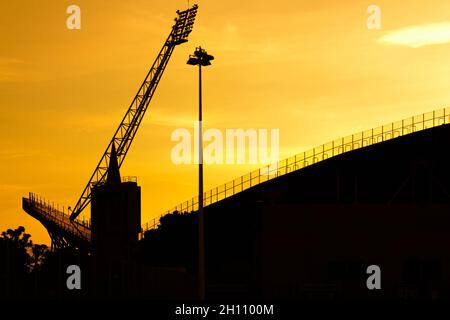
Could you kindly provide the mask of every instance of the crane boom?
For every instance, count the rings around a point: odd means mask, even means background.
[[[83,210],[88,206],[91,200],[91,190],[92,186],[103,183],[106,181],[112,147],[114,145],[116,152],[119,168],[122,164],[126,156],[159,82],[175,47],[180,44],[186,42],[189,35],[192,30],[199,5],[194,5],[190,8],[183,11],[177,11],[178,16],[175,20],[175,23],[168,37],[138,91],[115,133],[88,182],[74,208],[69,218],[73,220],[80,215]]]

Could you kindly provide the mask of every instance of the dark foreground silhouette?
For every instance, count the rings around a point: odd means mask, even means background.
[[[431,299],[446,300],[450,298],[450,170],[450,152],[446,146],[450,138],[450,125],[443,125],[342,154],[260,184],[205,208],[206,286],[206,299],[346,300],[366,300]],[[24,230],[7,232],[2,238],[2,255],[9,258],[1,260],[1,294],[8,297],[34,296],[44,298],[98,298],[196,299],[197,213],[173,213],[162,217],[158,229],[149,231],[138,242],[139,212],[138,186],[110,182],[93,193],[93,251],[85,251],[70,247],[50,252],[44,248],[32,250]],[[68,275],[65,271],[69,265],[78,265],[82,270],[81,290],[68,290],[66,282]],[[381,289],[369,287],[368,281],[375,266],[381,273]],[[119,191],[131,197],[116,197]],[[135,233],[130,238],[129,229]]]

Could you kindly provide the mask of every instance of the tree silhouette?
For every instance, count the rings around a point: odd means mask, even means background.
[[[49,252],[48,248],[46,245],[42,244],[33,244],[31,250],[32,253],[31,262],[30,266],[32,270],[39,270],[43,264]]]
[[[30,240],[30,235],[25,232],[25,228],[21,226],[16,229],[9,229],[6,231],[1,233],[0,240],[0,254],[2,258],[0,261],[0,277],[2,280],[0,284],[0,295],[4,295],[9,297],[22,295],[23,293],[27,291],[27,284],[29,279],[30,263],[30,256],[28,252],[31,248],[32,244]]]
[[[176,211],[160,218],[160,223],[157,229],[148,231],[139,246],[140,260],[145,263],[156,266],[169,266],[184,267],[191,272],[195,272],[197,268],[197,220],[197,216],[193,213],[181,213]]]
[[[10,264],[4,268],[9,270],[11,267],[15,270],[19,272],[28,272],[30,265],[30,257],[28,252],[32,247],[32,243],[30,240],[30,234],[25,233],[25,229],[22,225],[16,229],[9,229],[5,232],[2,232],[0,239],[1,247],[2,251],[6,257],[5,262]]]

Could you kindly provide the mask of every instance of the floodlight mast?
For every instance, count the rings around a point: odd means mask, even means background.
[[[182,11],[177,11],[177,17],[170,33],[152,66],[145,78],[113,137],[109,143],[98,164],[83,191],[70,216],[71,220],[75,220],[89,204],[91,200],[91,188],[96,185],[102,184],[106,181],[112,147],[114,146],[116,150],[119,169],[125,158],[156,89],[174,49],[178,45],[188,41],[188,37],[192,30],[199,6],[195,4],[189,9]]]
[[[199,161],[199,180],[198,213],[198,291],[198,295],[200,301],[205,299],[206,276],[205,265],[205,236],[204,225],[203,202],[203,146],[202,123],[202,67],[211,65],[210,61],[214,59],[214,57],[208,54],[205,50],[200,47],[195,49],[194,55],[190,55],[187,64],[195,66],[199,65],[199,131],[198,133],[199,153],[198,157]]]

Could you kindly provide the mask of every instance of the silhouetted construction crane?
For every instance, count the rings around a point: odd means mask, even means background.
[[[112,151],[116,154],[119,168],[121,167],[149,105],[175,47],[180,44],[188,41],[188,37],[192,30],[197,13],[198,5],[194,5],[183,11],[177,11],[177,17],[171,31],[157,57],[145,78],[131,104],[102,156],[69,217],[48,203],[31,194],[28,199],[24,198],[23,205],[25,211],[40,221],[47,229],[54,245],[62,246],[74,240],[90,241],[90,230],[88,224],[75,220],[91,202],[91,191],[92,187],[106,182]]]
[[[91,189],[93,185],[105,183],[107,176],[107,171],[113,146],[115,147],[117,155],[118,164],[120,169],[138,129],[156,89],[163,73],[175,47],[187,41],[189,35],[192,30],[197,12],[198,6],[194,6],[184,11],[177,11],[178,16],[175,20],[175,24],[171,32],[142,84],[132,102],[121,123],[115,133],[83,191],[70,216],[71,221],[81,214],[81,213],[91,201]]]

